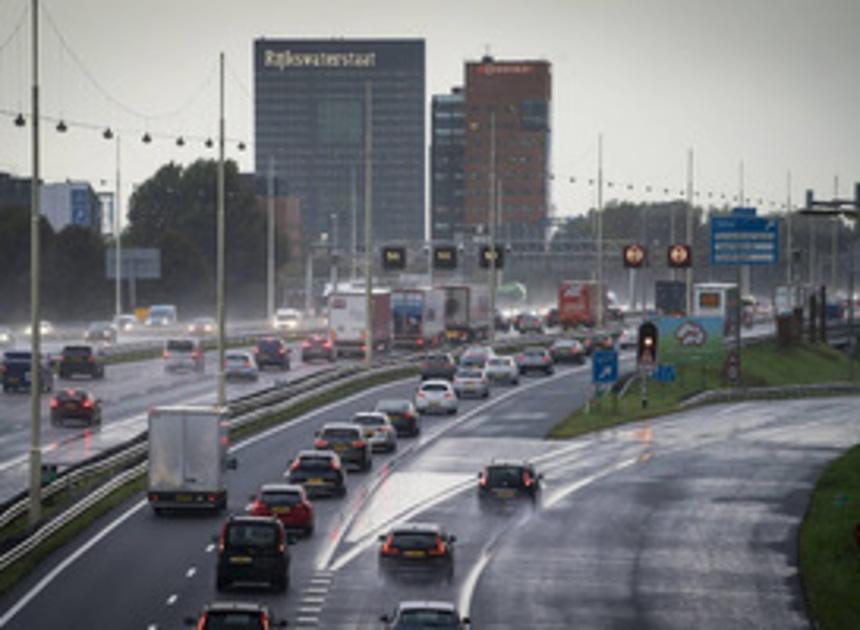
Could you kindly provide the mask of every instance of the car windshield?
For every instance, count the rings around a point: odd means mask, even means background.
[[[194,349],[194,345],[192,341],[188,340],[169,340],[167,343],[167,349],[171,351],[186,352],[192,352]]]
[[[228,530],[227,541],[230,545],[260,547],[268,547],[274,545],[277,540],[277,530],[272,526],[268,524],[253,524],[244,523],[229,525]]]
[[[344,428],[330,429],[332,428],[323,430],[323,437],[327,439],[360,439],[356,429]]]
[[[369,415],[358,415],[353,418],[353,421],[358,424],[365,426],[379,426],[385,424],[385,420],[381,417]]]
[[[411,610],[402,611],[398,618],[398,622],[409,627],[424,628],[456,628],[458,623],[457,615],[451,611],[428,609],[409,609]]]
[[[206,617],[206,622],[202,629],[206,630],[265,630],[260,613],[247,611],[210,611]]]
[[[430,383],[432,384],[426,384],[421,387],[421,390],[425,392],[448,392],[448,386],[440,383],[438,384]]]
[[[261,500],[268,505],[276,507],[283,506],[290,506],[297,505],[301,500],[301,496],[299,492],[295,491],[264,491],[261,495]]]
[[[513,466],[494,466],[487,469],[487,481],[490,486],[517,486],[522,484],[522,477],[523,471],[521,468]]]
[[[434,547],[436,544],[437,535],[432,532],[394,532],[392,539],[392,545],[398,548],[407,549],[422,549]]]

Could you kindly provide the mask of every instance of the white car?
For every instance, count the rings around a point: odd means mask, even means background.
[[[276,310],[272,323],[274,329],[280,331],[294,331],[300,329],[302,317],[298,310],[290,308],[281,308]]]
[[[394,452],[397,448],[397,439],[396,432],[387,414],[382,412],[361,412],[353,415],[353,422],[361,426],[364,438],[370,443],[372,452]]]
[[[121,314],[114,317],[113,322],[114,327],[119,331],[126,332],[130,331],[136,328],[138,321],[134,315],[128,314]]]
[[[489,386],[489,382],[483,370],[476,368],[462,368],[457,371],[454,377],[452,384],[457,395],[461,397],[472,396],[484,398],[488,398],[490,393]]]
[[[0,347],[8,347],[13,345],[15,340],[12,330],[8,328],[4,327],[0,327]]]
[[[242,379],[254,381],[258,380],[259,376],[259,371],[255,360],[252,354],[247,352],[230,351],[225,356],[224,372],[226,379]]]
[[[457,413],[459,405],[457,396],[452,385],[448,381],[435,379],[422,382],[417,391],[415,397],[415,407],[419,413],[444,413],[453,414]]]
[[[163,355],[165,372],[192,371],[203,373],[205,368],[205,356],[202,344],[199,339],[185,338],[166,339],[164,346]]]
[[[490,358],[487,362],[485,369],[485,373],[489,381],[497,383],[508,383],[514,385],[518,385],[520,380],[519,369],[513,357],[509,356],[497,356]]]

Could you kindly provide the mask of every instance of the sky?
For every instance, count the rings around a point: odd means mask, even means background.
[[[202,138],[216,135],[218,115],[217,57],[222,50],[227,58],[226,113],[228,156],[238,160],[243,171],[254,170],[252,150],[238,151],[238,142],[253,143],[253,39],[260,37],[425,37],[428,110],[430,97],[463,83],[463,61],[478,59],[488,51],[497,59],[545,59],[552,63],[551,200],[556,216],[579,214],[594,206],[598,137],[602,133],[605,200],[653,200],[678,195],[685,188],[688,149],[694,152],[694,185],[702,200],[737,195],[742,181],[749,204],[771,210],[784,208],[791,171],[793,203],[801,203],[804,189],[813,188],[821,198],[833,196],[837,183],[842,197],[853,195],[853,183],[860,180],[860,37],[860,0],[531,0],[527,2],[472,0],[421,2],[410,0],[327,0],[323,2],[288,0],[41,0],[41,98],[43,115],[69,121],[70,131],[61,135],[46,121],[42,135],[42,176],[46,181],[90,180],[97,189],[115,189],[116,144],[102,139],[100,129],[109,125],[122,136],[120,159],[123,197],[170,159],[184,164],[217,152],[202,145]],[[0,0],[0,170],[23,176],[31,174],[30,130],[12,125],[12,115],[30,109],[30,0]],[[164,136],[196,137],[181,149]],[[150,145],[140,142],[145,130],[155,137]]]

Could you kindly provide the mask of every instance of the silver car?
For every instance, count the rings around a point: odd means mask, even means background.
[[[461,397],[472,396],[484,398],[488,397],[490,392],[489,387],[489,382],[483,370],[475,368],[461,368],[455,375],[452,384],[457,395]]]
[[[514,385],[518,385],[520,380],[519,369],[513,357],[507,356],[497,356],[489,359],[485,370],[485,374],[490,382],[499,383],[506,383]]]
[[[241,379],[255,381],[259,379],[259,371],[255,360],[252,354],[248,352],[240,352],[232,351],[225,355],[224,373],[226,379]]]
[[[393,427],[387,414],[382,412],[364,412],[356,414],[353,418],[353,422],[361,426],[364,438],[369,442],[372,452],[394,452],[397,448],[397,437],[395,428]]]
[[[434,379],[425,381],[420,385],[416,393],[415,400],[415,404],[416,408],[419,413],[447,413],[452,415],[458,412],[458,398],[452,386],[448,381]]]

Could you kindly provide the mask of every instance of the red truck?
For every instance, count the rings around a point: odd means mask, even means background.
[[[580,325],[593,326],[597,323],[598,313],[598,283],[594,281],[561,281],[558,292],[558,313],[559,325],[563,328],[572,328]],[[603,299],[604,317],[605,321],[609,319],[608,302],[606,294],[604,289]]]

